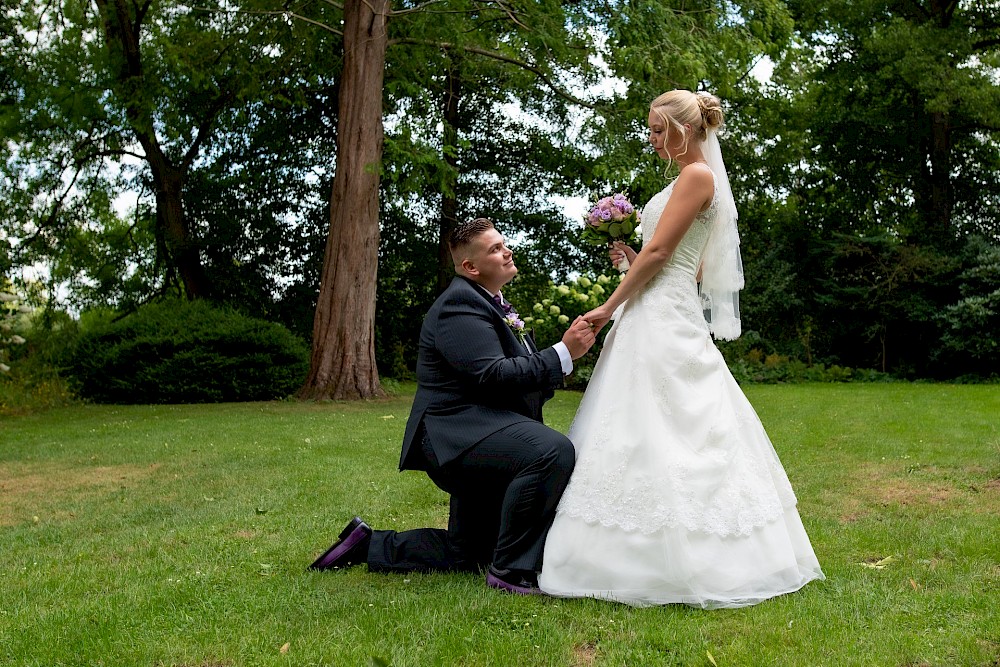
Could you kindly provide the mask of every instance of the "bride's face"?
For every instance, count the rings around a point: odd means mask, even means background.
[[[651,110],[648,117],[649,137],[649,143],[660,158],[666,160],[675,159],[686,152],[685,138],[682,132],[672,132],[660,115]]]
[[[658,114],[651,110],[648,117],[649,136],[648,140],[654,151],[663,159],[670,159],[665,149],[667,136],[667,129],[665,123]]]

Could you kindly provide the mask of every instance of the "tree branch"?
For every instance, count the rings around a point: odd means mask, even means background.
[[[227,107],[229,103],[235,96],[231,91],[216,99],[205,118],[199,123],[197,133],[193,142],[186,152],[182,160],[182,169],[186,172],[199,154],[200,148],[206,137],[211,131],[215,121],[223,110]]]
[[[600,109],[600,105],[580,99],[559,87],[549,77],[539,66],[493,51],[471,46],[462,46],[445,42],[438,42],[408,38],[401,38],[389,41],[389,46],[403,44],[411,44],[435,47],[444,50],[458,50],[468,53],[482,56],[517,66],[533,73],[540,79],[558,96],[576,105],[591,109]]]
[[[80,155],[80,160],[87,160],[98,157],[116,157],[129,156],[142,161],[146,161],[146,155],[135,153],[130,151],[118,149],[120,150],[100,150],[87,153]]]
[[[343,32],[322,22],[309,18],[288,10],[271,10],[273,11],[262,10],[219,9],[193,5],[189,5],[190,10],[211,13],[268,16],[281,16],[301,21],[318,27],[332,33],[343,36]],[[342,9],[337,3],[329,3]]]
[[[136,5],[135,21],[133,27],[134,33],[139,36],[142,24],[146,14],[151,6],[153,0],[146,0],[141,7]]]
[[[528,32],[532,32],[530,28],[522,23],[515,15],[515,11],[508,6],[503,0],[490,0],[489,4],[496,4],[509,18],[511,22]]]
[[[926,20],[931,18],[930,12],[917,0],[910,0],[909,4]]]
[[[53,205],[52,209],[46,217],[44,221],[40,222],[35,232],[18,244],[22,248],[28,248],[34,241],[42,236],[43,232],[51,226],[55,224],[56,218],[61,210],[66,199],[74,187],[84,167],[83,163],[78,163],[72,178],[62,193],[57,199]]]
[[[408,9],[398,10],[390,10],[390,16],[401,16],[422,11],[431,5],[438,4],[445,0],[428,0],[425,2]],[[459,13],[465,13],[464,11]]]
[[[951,0],[943,7],[943,15],[946,19],[947,25],[950,25],[955,11],[959,6],[959,0]]]
[[[972,47],[976,51],[984,51],[997,46],[1000,46],[1000,38],[992,38],[983,40],[973,43]]]
[[[751,73],[755,67],[759,64],[764,57],[763,53],[755,59],[747,70],[735,81],[734,87],[739,87],[743,82]]]

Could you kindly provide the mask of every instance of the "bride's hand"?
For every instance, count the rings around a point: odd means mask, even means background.
[[[582,318],[592,325],[595,336],[607,324],[611,317],[612,313],[603,305],[602,305],[584,314]]]
[[[614,241],[609,250],[609,257],[613,265],[617,266],[620,261],[624,258],[628,259],[629,264],[634,263],[637,253],[630,247],[619,241]]]

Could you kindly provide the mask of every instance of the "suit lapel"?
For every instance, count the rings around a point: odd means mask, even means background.
[[[538,349],[533,337],[533,332],[526,330],[525,337],[525,346],[531,354],[537,353]]]
[[[456,276],[455,280],[463,280],[492,307],[499,317],[499,323],[497,326],[507,331],[510,336],[530,354],[536,353],[537,349],[532,338],[525,332],[524,343],[520,338],[508,325],[505,318],[506,315],[501,307],[486,291],[473,281],[463,276]]]

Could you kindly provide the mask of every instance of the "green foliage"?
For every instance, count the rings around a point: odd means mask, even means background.
[[[745,326],[761,334],[760,349],[816,365],[875,368],[898,376],[948,378],[982,369],[984,378],[996,372],[986,341],[974,322],[989,324],[989,295],[998,287],[980,284],[965,294],[961,275],[971,264],[963,248],[969,235],[982,235],[995,247],[1000,239],[1000,134],[1000,90],[994,73],[1000,50],[994,37],[1000,29],[996,12],[985,5],[921,5],[920,9],[880,1],[811,3],[796,0],[787,4],[795,23],[795,38],[775,60],[773,76],[757,96],[740,89],[730,97],[723,146],[738,203],[747,286],[741,297]],[[956,306],[958,292],[970,300]]]
[[[557,284],[549,282],[547,292],[530,309],[524,308],[520,314],[527,329],[532,330],[536,343],[541,347],[549,346],[559,341],[574,319],[604,302],[621,280],[621,276],[600,274],[592,277],[583,276]],[[589,380],[602,346],[603,338],[609,327],[605,327],[598,341],[586,355],[574,361],[574,372],[566,378],[567,387],[584,388]]]
[[[57,359],[61,353],[72,340],[75,328],[71,319],[64,314],[46,311],[36,312],[10,292],[0,292],[0,415],[21,414],[69,404],[74,399],[66,381],[60,374]]]
[[[645,121],[649,100],[670,87],[704,88],[722,96],[728,120],[721,139],[739,209],[747,287],[741,297],[745,328],[759,332],[762,353],[804,362],[806,368],[874,368],[904,377],[987,377],[997,373],[997,279],[964,247],[971,234],[995,249],[1000,238],[1000,99],[997,13],[988,3],[909,7],[876,0],[816,2],[766,0],[608,3],[595,1],[498,4],[447,0],[393,14],[384,93],[386,114],[375,345],[380,373],[403,378],[413,369],[420,321],[449,269],[439,243],[455,220],[491,216],[515,248],[520,274],[507,292],[522,309],[551,297],[551,282],[601,271],[606,261],[580,240],[580,221],[566,218],[559,198],[594,198],[621,190],[639,205],[666,184],[664,164],[647,149]],[[168,1],[151,4],[139,19],[143,76],[122,78],[121,53],[106,37],[101,10],[92,4],[7,3],[0,19],[0,177],[0,269],[45,266],[51,294],[67,294],[70,305],[127,310],[158,295],[181,293],[181,282],[156,214],[156,190],[148,160],[160,150],[166,162],[184,170],[183,207],[213,301],[311,336],[319,271],[329,230],[327,198],[334,160],[342,47],[340,36],[309,21],[337,28],[344,12],[336,2],[293,7],[306,21],[278,18],[269,3],[250,0],[236,12],[213,1],[195,8]],[[767,84],[747,74],[765,53],[776,66]],[[625,83],[608,89],[606,74]]]
[[[335,124],[339,38],[304,21],[278,20],[253,0],[236,12],[211,1],[193,9],[168,1],[141,7],[120,3],[54,5],[28,0],[4,12],[3,73],[0,77],[0,132],[17,150],[0,149],[0,236],[17,240],[12,260],[16,268],[41,263],[49,267],[53,283],[68,287],[69,303],[83,307],[104,305],[127,310],[158,295],[179,293],[191,275],[180,275],[177,257],[194,247],[208,283],[200,292],[276,320],[299,306],[278,307],[283,286],[296,297],[294,278],[312,277],[316,220],[325,210]],[[179,193],[183,219],[175,228],[164,229],[166,192]],[[115,26],[120,20],[141,34],[133,54]],[[295,10],[308,19],[336,21],[323,6]]]
[[[952,377],[976,375],[981,377],[1000,376],[1000,343],[997,339],[997,333],[1000,329],[1000,247],[990,244],[979,238],[971,238],[966,248],[964,266],[959,281],[959,300],[945,308],[937,317],[942,329],[941,345],[937,355],[938,361],[948,368]]]
[[[205,302],[168,301],[143,307],[119,320],[113,320],[106,315],[87,322],[69,361],[69,370],[82,398],[102,403],[186,403],[261,400],[286,397],[301,385],[308,367],[308,350],[304,343],[282,326],[242,315],[234,311],[214,307]]]
[[[836,364],[808,363],[801,359],[776,353],[767,353],[760,347],[761,341],[760,337],[755,331],[745,331],[737,341],[721,341],[717,343],[734,378],[741,384],[752,383],[768,384],[779,383],[824,382],[887,382],[893,379],[890,375],[875,370],[850,368]]]
[[[437,243],[426,232],[426,227],[420,224],[406,224],[411,221],[398,219],[399,210],[391,209],[384,213],[384,228],[392,231],[383,235],[380,245],[377,298],[375,314],[376,356],[380,377],[402,379],[411,375],[416,363],[420,329],[424,315],[436,297],[437,262],[431,260],[436,256]]]
[[[10,372],[11,368],[9,364],[18,353],[17,348],[25,344],[27,340],[22,336],[26,315],[32,311],[29,307],[21,303],[17,295],[3,290],[9,286],[4,279],[0,284],[0,375]]]

